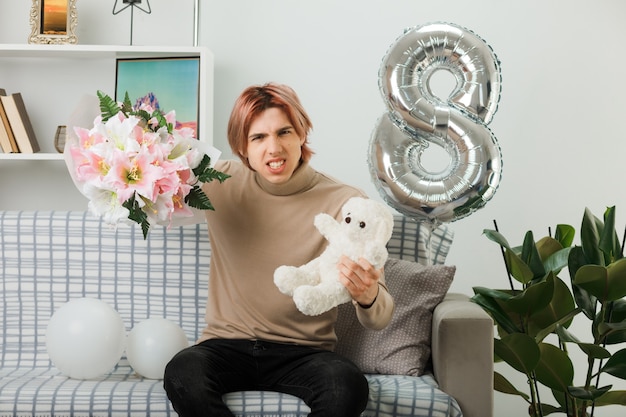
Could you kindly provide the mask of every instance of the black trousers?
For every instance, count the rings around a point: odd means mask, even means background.
[[[234,415],[223,402],[222,395],[229,392],[257,390],[283,392],[301,398],[311,409],[310,417],[358,417],[366,407],[369,391],[367,381],[358,368],[349,360],[327,350],[302,346],[261,341],[212,339],[187,348],[175,355],[166,367],[164,379],[164,387],[175,411],[182,417],[233,417]]]

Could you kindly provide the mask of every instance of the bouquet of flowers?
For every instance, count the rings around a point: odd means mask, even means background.
[[[230,176],[214,169],[209,155],[215,149],[201,150],[203,143],[194,138],[194,130],[188,127],[176,128],[175,110],[165,114],[144,102],[134,109],[127,94],[123,103],[118,103],[102,92],[97,91],[101,114],[97,116],[91,129],[74,127],[77,140],[67,143],[65,150],[67,164],[73,179],[79,189],[89,200],[88,209],[94,214],[102,217],[107,223],[115,225],[125,220],[140,224],[145,239],[152,223],[171,225],[175,219],[194,216],[193,209],[214,210],[208,197],[201,188],[202,184],[213,180],[224,181]]]

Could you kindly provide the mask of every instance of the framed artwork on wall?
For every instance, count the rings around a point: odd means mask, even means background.
[[[195,137],[199,138],[199,109],[200,67],[200,57],[176,57],[172,58],[117,58],[115,94],[115,101],[123,101],[127,92],[132,104],[135,108],[142,102],[147,102],[155,109],[159,109],[166,113],[175,109],[177,122],[182,125],[177,127],[189,127],[194,129]]]
[[[32,0],[30,16],[31,33],[27,43],[44,44],[76,44],[78,41],[75,31],[78,23],[77,19],[76,0]]]

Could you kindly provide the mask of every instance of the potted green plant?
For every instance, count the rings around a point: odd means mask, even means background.
[[[596,407],[606,405],[626,405],[626,390],[613,390],[611,385],[602,385],[602,376],[608,374],[626,381],[626,348],[620,348],[626,341],[626,262],[615,228],[615,206],[605,211],[602,221],[585,208],[580,230],[580,245],[573,245],[576,230],[570,225],[560,224],[556,226],[555,232],[536,241],[531,230],[526,233],[522,245],[514,247],[497,230],[484,230],[486,237],[499,245],[503,254],[509,280],[509,289],[474,288],[473,301],[482,307],[493,319],[497,330],[494,342],[494,361],[503,361],[527,377],[529,383],[525,392],[518,389],[498,372],[494,372],[494,389],[499,392],[520,396],[528,403],[530,416],[537,417],[559,412],[574,417],[593,416]],[[582,314],[589,323],[589,333],[580,339],[569,330],[573,319]],[[570,357],[570,349],[581,349],[587,360],[580,377]],[[544,386],[554,395],[554,405],[542,398],[540,386]],[[564,280],[559,277],[561,271],[567,269],[570,279]]]

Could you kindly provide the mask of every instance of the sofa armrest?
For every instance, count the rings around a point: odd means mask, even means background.
[[[465,294],[449,293],[435,309],[433,315],[432,338],[432,358],[434,375],[441,389],[457,400],[465,417],[493,417],[494,410],[493,403],[494,399],[493,378],[493,320],[480,306],[471,302]]]

